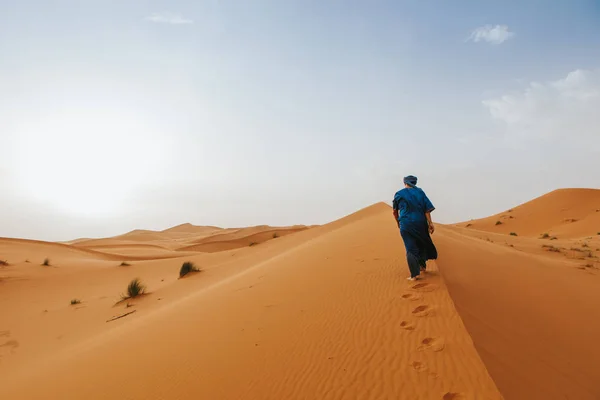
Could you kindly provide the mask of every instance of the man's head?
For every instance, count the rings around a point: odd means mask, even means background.
[[[417,177],[410,175],[405,177],[404,178],[404,182],[405,186],[409,187],[413,187],[416,186],[417,182]]]

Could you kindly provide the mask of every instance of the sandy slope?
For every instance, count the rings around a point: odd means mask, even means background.
[[[459,226],[467,226],[471,229],[502,233],[507,234],[513,232],[521,236],[538,237],[544,233],[561,238],[572,238],[596,235],[600,230],[600,189],[559,189],[506,211],[487,218],[463,222]]]
[[[307,229],[307,226],[273,227],[265,225],[241,228],[231,228],[225,229],[208,226],[196,226],[189,224],[183,224],[161,231],[135,230],[128,233],[110,238],[92,239],[83,239],[67,242],[77,247],[91,249],[102,249],[106,251],[121,254],[134,253],[143,246],[147,248],[152,247],[182,251],[213,252],[233,249],[262,243],[268,240]]]
[[[438,263],[456,306],[481,356],[498,387],[507,399],[574,399],[583,400],[600,399],[600,348],[594,344],[600,335],[599,307],[600,303],[600,279],[597,261],[598,250],[593,252],[593,261],[569,258],[559,253],[527,251],[529,244],[521,244],[522,239],[514,239],[515,247],[506,246],[504,241],[497,237],[470,238],[450,229],[441,229],[436,238],[440,254]],[[585,268],[581,266],[592,262],[596,267]],[[596,239],[593,244],[600,247],[600,242]]]
[[[434,238],[441,255],[425,282],[409,283],[403,248],[388,205],[378,204],[321,227],[294,229],[273,241],[270,226],[230,230],[182,225],[167,232],[139,232],[72,245],[5,239],[0,240],[0,260],[7,259],[11,265],[0,267],[0,398],[19,399],[330,399],[501,399],[600,399],[600,348],[595,345],[599,332],[600,279],[599,190],[559,190],[491,218],[450,226],[439,226]],[[117,303],[129,280],[140,277],[151,292],[142,298]],[[184,260],[192,260],[204,271],[178,280],[179,267]],[[246,242],[257,234],[267,240],[251,248]],[[214,246],[215,252],[196,252],[194,246]],[[52,268],[38,265],[48,255],[53,261]],[[539,232],[549,232],[558,238],[539,239]],[[78,306],[68,304],[74,296],[83,300]],[[130,266],[119,266],[123,259],[135,259]],[[119,320],[105,321],[135,311]],[[504,215],[503,224],[494,225]]]
[[[196,244],[179,248],[178,250],[183,251],[216,252],[228,250],[260,244],[272,239],[277,238],[307,229],[304,226],[299,228],[277,229],[264,228],[264,229],[253,231],[236,232],[225,234],[215,235],[204,239],[198,240]]]
[[[19,343],[3,353],[0,365],[0,397],[15,399],[111,399],[115,398],[132,399],[335,399],[497,399],[501,397],[473,345],[435,267],[423,286],[406,281],[407,270],[399,237],[387,206],[379,204],[326,226],[305,230],[255,246],[191,257],[206,271],[178,280],[177,273],[181,259],[136,262],[132,267],[105,265],[103,260],[91,270],[46,277],[42,268],[28,281],[4,282],[0,305],[3,319],[0,326],[5,340]],[[120,292],[132,276],[141,276],[151,293],[140,299],[114,306]],[[76,287],[85,302],[75,307],[67,303]],[[105,323],[111,316],[135,310],[136,312],[118,320]],[[9,307],[18,301],[21,305],[16,312]],[[35,298],[28,299],[35,285]]]

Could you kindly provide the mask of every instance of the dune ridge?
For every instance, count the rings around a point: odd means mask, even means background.
[[[471,228],[470,229],[507,234],[513,232],[523,236],[538,237],[546,233],[547,234],[565,238],[572,238],[596,235],[600,230],[600,189],[566,189],[558,189],[505,211],[485,218],[463,222],[455,225]]]
[[[115,398],[146,399],[180,398],[259,399],[528,399],[600,399],[600,351],[593,344],[600,333],[600,325],[593,317],[600,302],[600,235],[589,234],[596,221],[598,190],[565,189],[553,192],[486,219],[438,227],[433,237],[441,255],[436,262],[429,262],[425,281],[409,282],[403,246],[388,204],[377,203],[323,226],[267,227],[222,229],[184,224],[159,232],[140,232],[70,245],[12,239],[0,240],[0,259],[9,259],[0,269],[0,397],[15,399]],[[148,288],[146,296],[119,301],[127,283],[138,276]],[[22,259],[48,253],[58,266],[50,269]],[[178,271],[183,261],[193,261],[202,271],[180,279]],[[147,255],[124,266],[117,262],[144,251]],[[557,237],[540,238],[538,232],[546,230]],[[494,224],[503,215],[509,222]],[[69,304],[74,296],[82,303]],[[564,222],[565,214],[576,221]]]
[[[89,306],[73,312],[67,304],[48,315],[60,314],[63,323],[74,314],[93,319],[93,313],[102,314],[91,331],[80,328],[78,339],[67,345],[20,361],[0,389],[0,394],[15,398],[47,398],[49,392],[59,398],[73,392],[85,398],[258,398],[367,398],[477,398],[477,393],[485,393],[488,399],[501,398],[465,330],[434,265],[428,282],[422,286],[404,280],[406,265],[396,229],[386,205],[378,204],[328,225],[300,231],[254,247],[198,255],[196,262],[206,270],[185,280],[173,279],[162,287],[152,287],[151,294],[133,302],[134,307],[117,306],[107,312],[116,315],[133,309],[137,312],[106,324],[106,302],[91,300]],[[160,274],[157,261],[146,261],[147,275]],[[114,267],[97,272],[105,274],[124,270]],[[23,383],[32,379],[37,380],[34,388]],[[213,257],[213,266],[202,263]],[[135,265],[140,273],[145,266]],[[98,294],[106,283],[100,282]],[[19,337],[16,329],[10,336]]]

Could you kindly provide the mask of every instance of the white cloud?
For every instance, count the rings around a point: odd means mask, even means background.
[[[562,79],[545,83],[533,82],[521,91],[482,101],[489,111],[492,118],[502,123],[510,137],[527,139],[546,140],[568,139],[572,141],[577,141],[593,150],[593,143],[598,142],[596,148],[600,148],[600,70],[574,70]]]
[[[155,13],[145,18],[146,20],[157,23],[163,23],[179,25],[182,24],[192,24],[193,22],[192,20],[183,18],[180,14],[166,13],[162,13]]]
[[[504,25],[498,25],[494,26],[490,25],[484,25],[486,26],[479,27],[473,31],[467,40],[468,41],[470,40],[476,42],[485,41],[492,44],[500,44],[513,37],[516,35],[514,32],[509,31],[508,26]]]

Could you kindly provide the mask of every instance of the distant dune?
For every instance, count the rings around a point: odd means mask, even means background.
[[[496,216],[449,226],[439,225],[433,237],[441,255],[421,282],[410,282],[402,243],[389,206],[381,202],[323,226],[257,227],[226,229],[185,224],[162,231],[135,231],[112,238],[73,241],[73,245],[0,238],[0,280],[0,399],[391,399],[600,399],[600,347],[593,345],[600,334],[600,324],[595,317],[600,301],[600,227],[594,228],[600,208],[600,190],[569,189],[555,191]],[[138,277],[147,288],[146,295],[121,301],[129,281]],[[191,261],[203,271],[179,278],[179,270],[184,261]],[[41,265],[45,257],[51,259],[49,267]]]
[[[513,232],[523,236],[539,237],[545,233],[559,237],[572,238],[596,235],[600,230],[600,189],[561,189],[552,192],[506,211],[483,219],[463,222],[458,226],[467,226],[472,229],[509,234],[507,233]]]
[[[178,250],[185,251],[216,252],[235,249],[237,248],[255,245],[262,243],[266,241],[284,236],[307,229],[306,227],[298,227],[274,229],[266,227],[242,229],[229,233],[220,234],[197,240],[195,244],[179,248]]]

